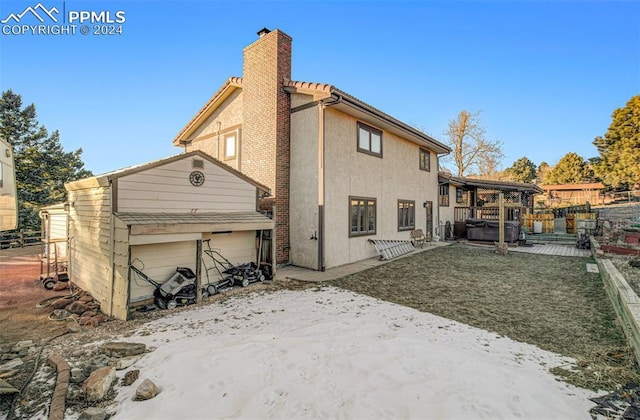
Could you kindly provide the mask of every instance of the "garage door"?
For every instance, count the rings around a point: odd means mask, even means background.
[[[225,258],[235,265],[248,262],[255,262],[257,258],[255,245],[256,241],[256,235],[255,231],[239,231],[241,232],[207,234],[203,235],[203,240],[210,239],[209,243],[212,249],[217,251]],[[203,263],[202,270],[203,284],[207,282],[207,273],[209,282],[215,282],[221,278],[213,266],[213,262],[210,256],[203,252]],[[207,243],[203,241],[203,251],[208,250]]]
[[[143,271],[146,275],[161,283],[167,280],[174,274],[177,267],[188,267],[195,272],[196,260],[196,241],[183,241],[177,242],[154,244],[136,245],[131,247],[131,260],[133,265],[140,268],[141,264],[135,260],[137,259],[143,263],[145,267]],[[203,240],[210,239],[210,246],[235,265],[252,261],[256,262],[255,231],[242,231],[229,233],[209,234],[203,234]],[[135,302],[153,297],[154,286],[150,284],[132,272],[131,277],[131,302]],[[213,282],[217,281],[220,277],[217,270],[213,269],[213,263],[210,257],[203,251],[202,283]],[[203,245],[203,250],[208,250],[206,241]]]
[[[177,267],[187,267],[195,272],[196,258],[196,241],[184,241],[180,242],[164,243],[159,244],[137,245],[131,247],[131,257],[132,265],[141,269],[143,263],[145,268],[142,271],[157,282],[162,283],[170,278],[175,272]],[[153,297],[154,286],[142,279],[132,271],[131,274],[131,303]]]

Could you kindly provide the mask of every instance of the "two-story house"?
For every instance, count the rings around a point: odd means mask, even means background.
[[[377,255],[368,239],[410,239],[410,231],[418,227],[429,234],[437,223],[438,183],[438,155],[449,152],[448,147],[422,132],[331,85],[291,80],[291,37],[279,30],[271,32],[265,28],[258,33],[259,39],[244,49],[243,76],[229,78],[174,139],[174,145],[191,150],[200,149],[270,188],[273,195],[260,203],[264,210],[274,209],[276,261],[321,270],[365,259]]]

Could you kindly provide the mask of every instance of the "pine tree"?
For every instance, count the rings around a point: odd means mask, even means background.
[[[526,157],[522,157],[513,163],[511,167],[507,168],[506,173],[511,180],[518,182],[529,183],[533,181],[536,177],[536,165]]]
[[[603,137],[596,137],[593,143],[597,148],[601,158],[594,166],[595,173],[608,187],[628,189],[640,187],[640,95],[630,98],[626,106],[615,110],[612,115],[612,122]]]
[[[38,213],[40,207],[61,202],[67,198],[63,183],[90,176],[91,172],[85,169],[81,158],[82,148],[71,152],[65,152],[60,142],[60,136],[57,130],[50,135],[45,127],[38,123],[35,105],[31,104],[23,108],[21,96],[7,89],[0,99],[0,136],[13,145],[19,206],[18,223],[19,229],[40,230],[40,219]]]

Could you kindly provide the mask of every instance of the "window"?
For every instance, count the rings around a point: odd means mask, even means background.
[[[349,197],[350,206],[350,237],[357,236],[372,235],[376,233],[376,198],[371,198]]]
[[[358,151],[361,152],[373,155],[373,156],[382,157],[382,131],[373,128],[361,123],[358,123]]]
[[[448,207],[449,205],[449,184],[439,185],[439,205],[442,206]]]
[[[467,203],[467,198],[468,196],[467,191],[461,188],[456,188],[456,203],[460,203],[465,204]]]
[[[398,200],[398,231],[409,230],[413,230],[415,227],[415,201],[403,200]]]
[[[419,151],[419,166],[420,170],[426,171],[430,171],[430,152],[427,150],[420,148]]]
[[[236,154],[236,133],[231,133],[233,134],[229,134],[224,137],[224,153],[225,159],[230,159],[235,158]]]

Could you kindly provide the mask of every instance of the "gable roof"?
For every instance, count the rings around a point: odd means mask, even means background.
[[[492,189],[496,189],[506,191],[514,191],[527,192],[537,194],[543,193],[543,190],[537,185],[529,183],[512,182],[508,181],[485,180],[454,176],[446,173],[440,172],[438,176],[440,185],[441,184],[447,183],[462,187],[471,187]]]
[[[285,79],[283,83],[285,90],[291,93],[298,93],[311,95],[316,102],[322,101],[328,106],[333,106],[348,114],[365,119],[372,118],[383,123],[386,129],[400,136],[408,138],[419,144],[423,144],[439,154],[451,152],[450,148],[427,134],[397,119],[345,92],[329,84],[298,81],[293,81]],[[190,142],[192,133],[236,90],[242,88],[242,77],[230,77],[177,135],[172,142],[175,146]]]
[[[213,164],[240,178],[264,192],[271,192],[269,188],[231,167],[219,161],[206,153],[199,150],[188,152],[157,160],[116,170],[102,174],[70,182],[65,184],[66,190],[70,191],[98,187],[107,187],[111,181],[122,177],[171,163],[180,160],[196,156],[208,161]]]

